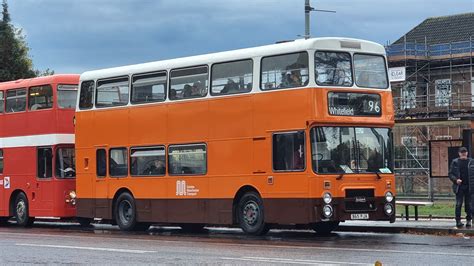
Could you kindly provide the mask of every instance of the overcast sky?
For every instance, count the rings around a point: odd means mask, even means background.
[[[23,29],[36,68],[42,70],[49,68],[58,73],[81,73],[88,70],[138,63],[268,44],[283,40],[295,39],[304,34],[304,0],[8,0],[10,14],[15,25]],[[384,44],[397,39],[428,17],[474,12],[474,0],[312,0],[312,4],[317,8],[334,10],[338,13],[312,13],[311,17],[312,37],[338,36],[361,38]]]

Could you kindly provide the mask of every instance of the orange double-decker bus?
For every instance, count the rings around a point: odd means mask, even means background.
[[[375,43],[356,39],[334,38],[315,38],[252,48],[87,72],[80,77],[80,95],[76,112],[77,204],[77,216],[87,219],[98,218],[116,223],[124,230],[148,228],[150,224],[174,224],[188,230],[196,230],[208,225],[239,225],[247,234],[264,235],[270,228],[284,225],[307,225],[321,233],[329,232],[345,220],[395,220],[395,200],[391,128],[395,124],[384,47]]]
[[[75,218],[75,163],[73,118],[76,104],[79,75],[54,75],[44,77],[0,83],[0,223],[6,222],[9,218],[14,217],[19,225],[24,226],[32,224],[36,217]]]

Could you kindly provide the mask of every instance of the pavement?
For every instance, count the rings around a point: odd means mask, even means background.
[[[474,227],[468,228],[464,227],[460,228],[455,227],[455,219],[429,219],[409,220],[399,218],[393,223],[378,221],[347,221],[341,224],[335,231],[352,232],[366,232],[389,233],[412,233],[442,235],[467,235],[474,236]],[[465,223],[465,219],[461,222]]]

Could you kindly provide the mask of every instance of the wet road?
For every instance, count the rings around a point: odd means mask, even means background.
[[[273,230],[265,237],[247,237],[238,229],[226,229],[212,228],[196,234],[185,234],[177,228],[153,228],[147,232],[139,233],[125,233],[118,231],[116,227],[101,224],[87,229],[68,224],[36,223],[33,228],[22,229],[12,225],[0,228],[0,264],[78,264],[196,264],[259,265],[291,264],[324,265],[336,264],[351,265],[373,265],[377,260],[386,265],[474,265],[474,239],[451,236],[437,236],[398,234],[384,234],[339,232],[326,236],[319,236],[309,231]]]

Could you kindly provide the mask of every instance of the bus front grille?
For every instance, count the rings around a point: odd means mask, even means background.
[[[346,189],[345,206],[345,211],[374,211],[376,208],[374,193],[374,189]]]

